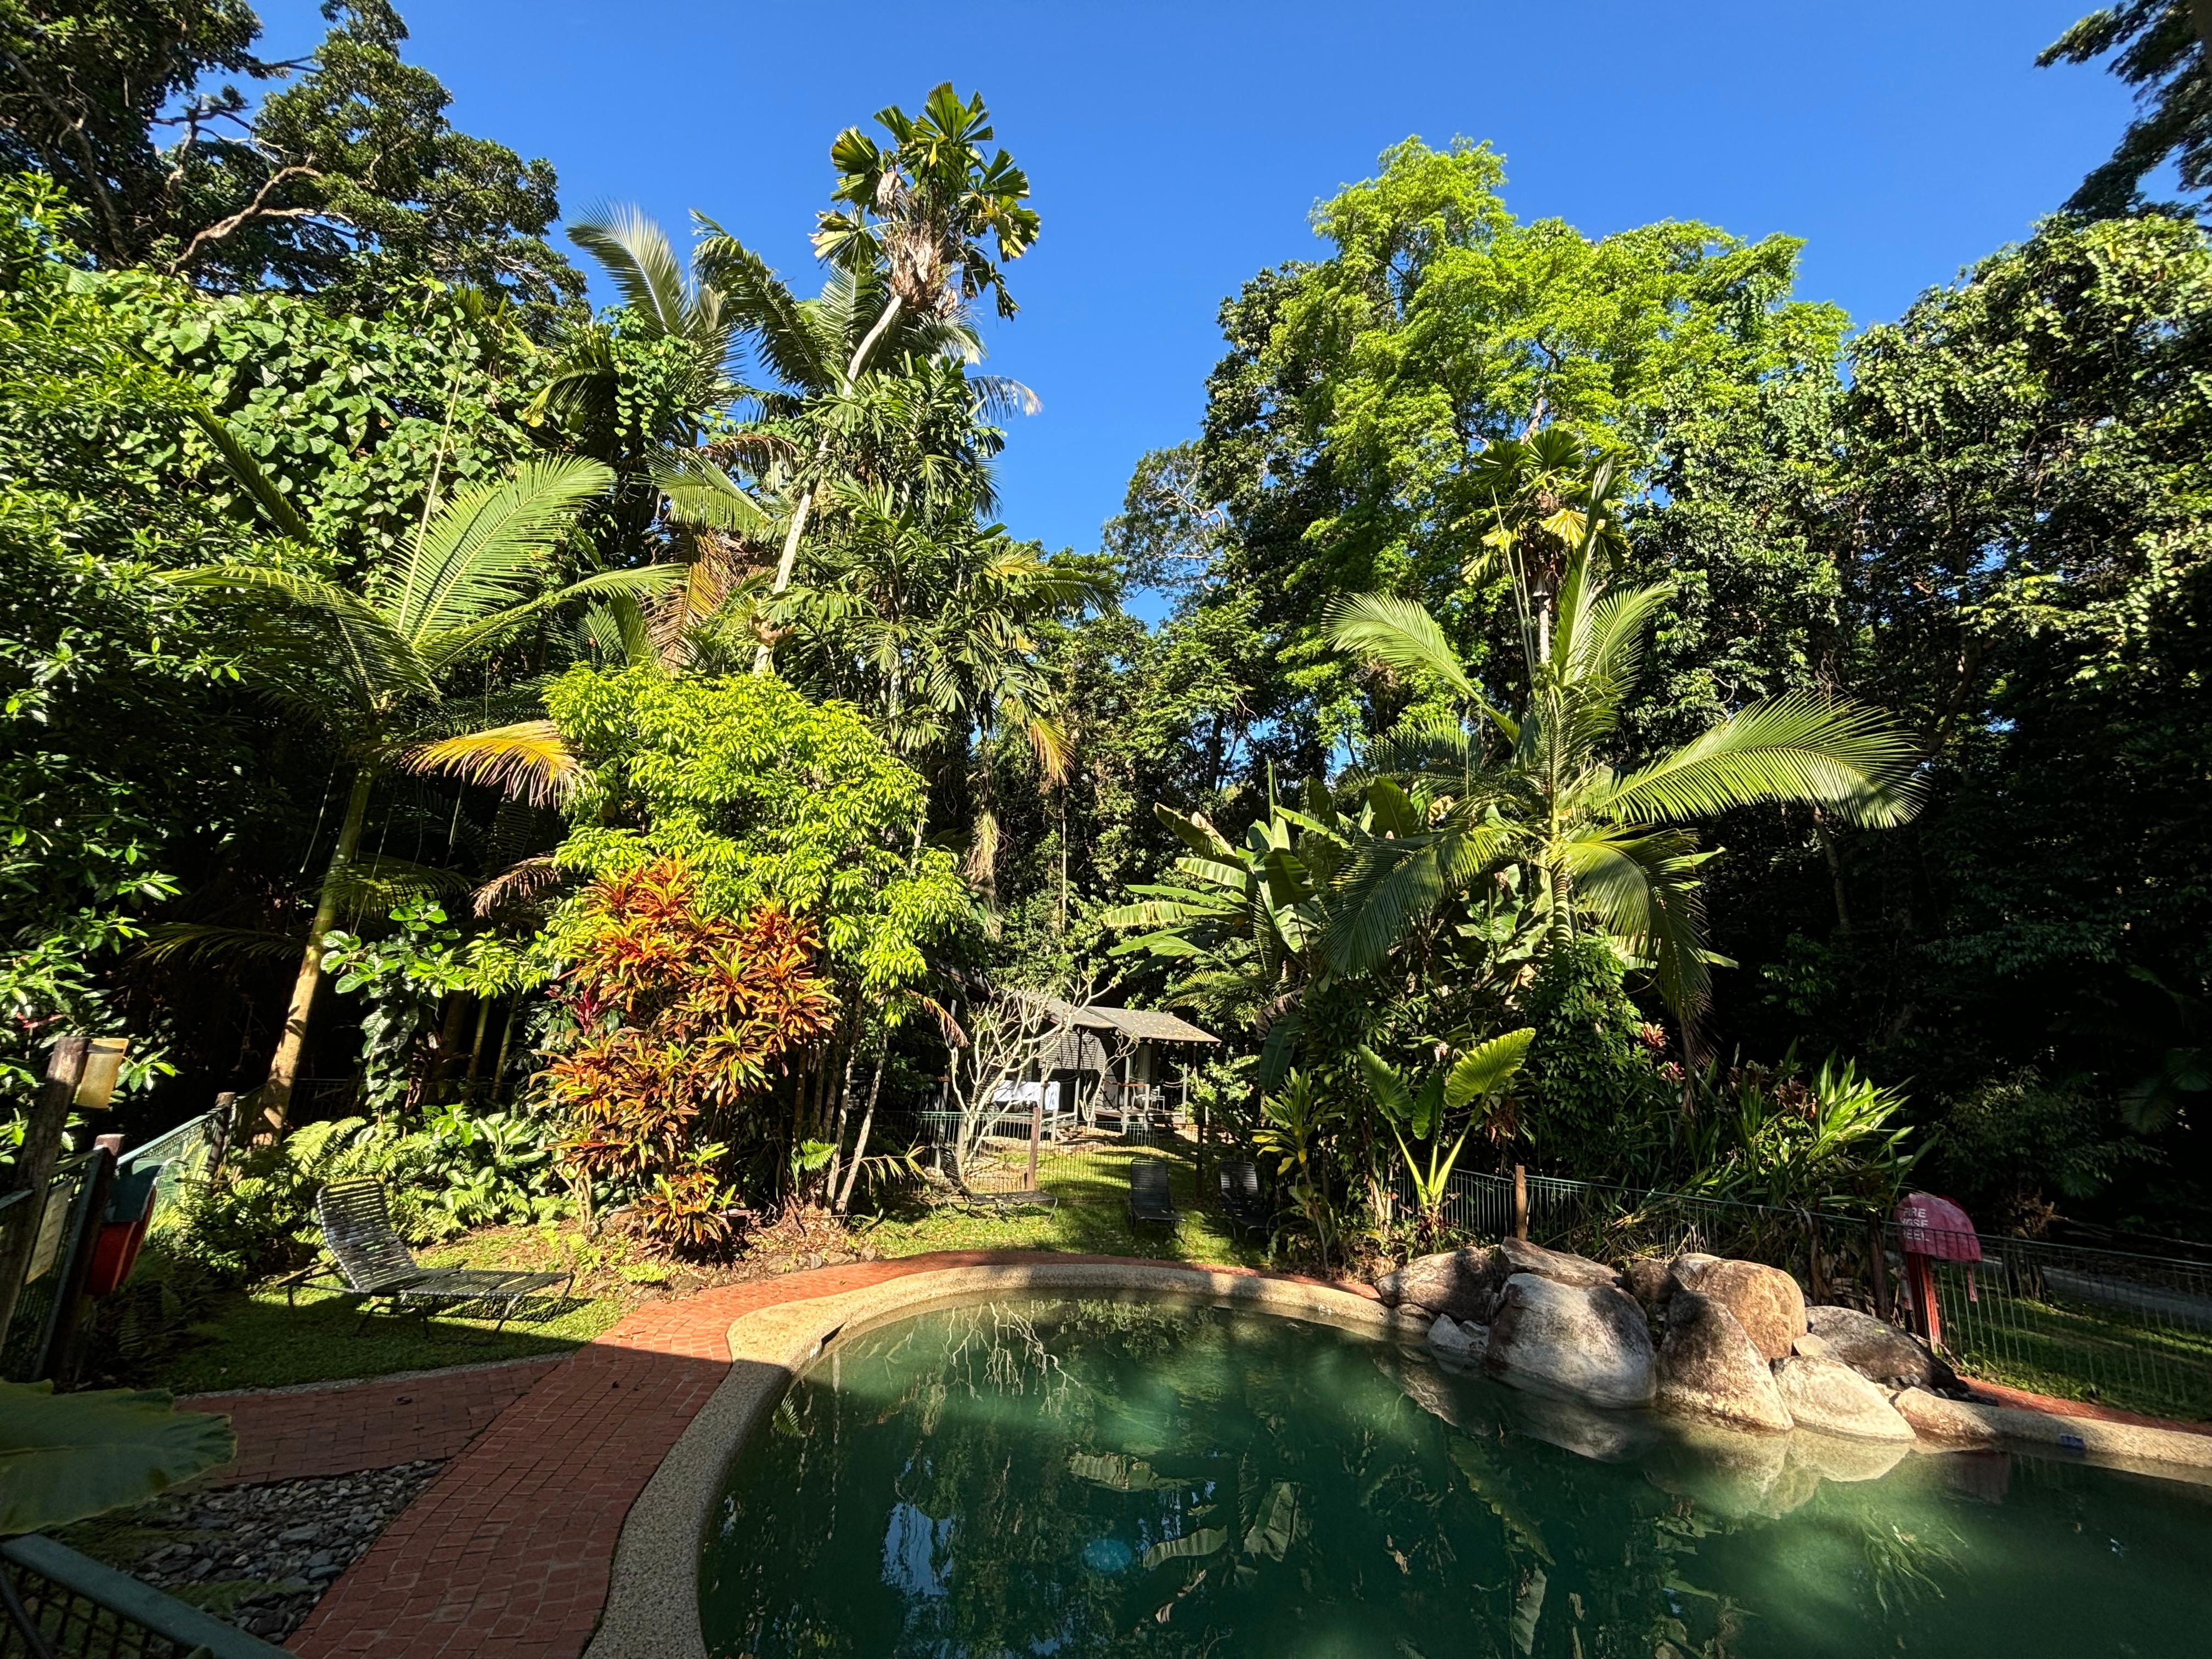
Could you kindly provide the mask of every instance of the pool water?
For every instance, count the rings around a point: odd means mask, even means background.
[[[1425,1355],[1299,1322],[1177,1302],[1040,1299],[971,1304],[923,1315],[838,1342],[732,1461],[701,1559],[702,1631],[713,1656],[928,1656],[933,1659],[1121,1655],[1560,1657],[1942,1655],[1950,1659],[2212,1654],[2212,1489],[2065,1462],[1996,1454],[1917,1455],[1814,1437],[1694,1434],[1637,1415],[1588,1413],[1444,1370]]]

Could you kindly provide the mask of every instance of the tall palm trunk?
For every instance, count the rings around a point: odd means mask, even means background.
[[[811,483],[797,505],[781,550],[769,597],[780,597],[789,586],[817,486]],[[849,391],[871,353],[902,310],[898,295],[890,296],[879,317],[855,349],[847,367],[840,391]],[[773,667],[773,646],[764,639],[757,647],[752,671],[757,676],[768,674]],[[828,458],[830,439],[826,433],[818,443],[813,467],[817,475]]]
[[[374,781],[374,769],[365,763],[356,771],[335,847],[321,884],[317,907],[289,1003],[285,1025],[261,1094],[264,1122],[270,1134],[281,1134],[285,1128],[315,997],[323,977],[324,939],[335,922],[341,877],[355,860]]]

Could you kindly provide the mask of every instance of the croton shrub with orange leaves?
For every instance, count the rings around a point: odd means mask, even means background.
[[[577,1178],[635,1188],[640,1224],[648,1235],[680,1248],[701,1249],[727,1238],[722,1212],[733,1201],[723,1174],[729,1135],[748,1109],[767,1105],[779,1081],[830,1033],[837,1001],[818,970],[819,941],[810,925],[769,904],[738,919],[702,911],[696,874],[682,859],[667,858],[598,882],[588,893],[582,947],[560,986],[578,1027],[574,1046],[549,1068],[550,1093],[567,1119],[558,1152]]]

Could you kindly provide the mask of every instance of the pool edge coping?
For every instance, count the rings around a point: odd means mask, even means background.
[[[730,1460],[798,1376],[835,1339],[973,1297],[1016,1291],[1142,1291],[1225,1303],[1281,1316],[1305,1319],[1376,1337],[1419,1340],[1426,1327],[1353,1291],[1290,1276],[1135,1261],[948,1267],[819,1297],[778,1304],[742,1313],[728,1327],[729,1373],[670,1449],[632,1506],[616,1543],[605,1603],[584,1659],[706,1659],[698,1598],[699,1550]]]

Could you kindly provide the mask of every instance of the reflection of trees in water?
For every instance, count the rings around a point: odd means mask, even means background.
[[[1325,1331],[1187,1306],[1097,1300],[974,1305],[848,1344],[837,1390],[817,1373],[791,1398],[798,1436],[763,1436],[746,1508],[750,1535],[774,1541],[746,1577],[744,1635],[726,1654],[1232,1655],[1306,1632],[1320,1654],[1335,1629],[1343,1651],[1497,1659],[1733,1659],[1751,1613],[1729,1596],[1716,1548],[1753,1535],[1812,1493],[1770,1480],[1765,1516],[1663,1489],[1637,1464],[1605,1464],[1529,1437],[1513,1398],[1484,1383],[1413,1398],[1414,1375],[1378,1364],[1373,1346]],[[1956,1565],[1866,1489],[1794,1521],[1862,1564],[1869,1620],[1905,1613]],[[882,1583],[854,1584],[843,1601],[817,1589],[842,1570],[849,1583],[868,1551],[880,1553]],[[1108,1566],[1085,1565],[1085,1551],[1111,1540]]]

